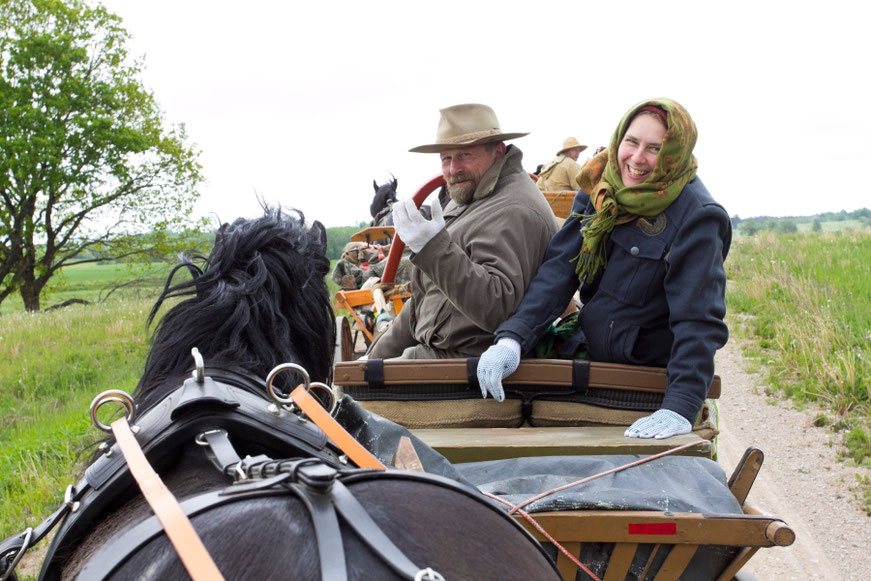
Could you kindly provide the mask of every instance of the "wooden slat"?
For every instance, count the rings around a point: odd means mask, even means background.
[[[439,360],[389,360],[384,362],[384,377],[385,385],[419,384],[424,383],[467,384],[468,379],[465,359],[443,359]],[[591,362],[589,369],[589,387],[620,389],[649,392],[664,393],[667,385],[666,370],[662,368]],[[505,385],[515,384],[550,386],[572,386],[572,361],[549,359],[526,359],[521,361],[519,368],[504,380]],[[366,362],[342,362],[335,365],[334,383],[338,385],[365,385],[364,373]],[[719,398],[721,384],[719,376],[714,376],[708,395],[709,398]]]
[[[543,194],[555,215],[559,218],[567,219],[570,215],[576,192],[572,191],[548,191]]]
[[[616,543],[607,566],[603,581],[622,581],[625,579],[638,547],[638,543]]]
[[[601,427],[512,428],[470,428],[416,429],[413,433],[452,462],[468,462],[532,456],[614,454],[632,454],[651,455],[693,442],[698,442],[696,446],[691,447],[678,454],[690,456],[712,457],[712,444],[690,434],[663,439],[646,439],[628,438],[624,436],[625,426]]]
[[[763,463],[764,455],[760,449],[752,447],[746,450],[729,480],[728,485],[739,504],[743,505],[756,478]]]
[[[783,523],[779,519],[749,515],[709,515],[697,513],[666,513],[654,511],[629,511],[603,510],[599,511],[563,511],[532,513],[533,518],[558,542],[582,542],[651,543],[704,545],[720,545],[744,547],[770,547],[776,545],[765,534],[771,523]],[[629,534],[629,524],[650,524],[675,523],[675,534]],[[529,524],[518,517],[519,522],[540,541],[546,540]]]
[[[351,241],[371,243],[376,240],[387,239],[392,239],[395,231],[393,226],[377,226],[375,227],[369,227],[359,231],[351,235]]]
[[[654,581],[677,581],[686,568],[691,559],[698,549],[698,545],[686,544],[688,545],[677,545],[672,548],[664,562],[657,573]]]
[[[574,581],[578,568],[576,564],[567,556],[563,552],[559,551],[557,555],[557,563],[556,563],[559,574],[567,581]],[[569,553],[578,558],[580,551],[580,543],[574,543],[569,542],[561,544]]]
[[[717,581],[730,581],[759,549],[759,547],[746,547],[742,549],[723,571],[717,579]]]

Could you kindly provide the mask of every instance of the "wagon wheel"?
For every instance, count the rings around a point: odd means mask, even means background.
[[[351,361],[354,359],[354,339],[350,328],[350,324],[347,318],[342,315],[336,318],[336,345],[334,355],[334,362]]]
[[[405,244],[396,233],[394,234],[386,264],[381,279],[382,283],[391,284],[394,282],[396,273]],[[440,175],[433,178],[423,185],[412,197],[418,209],[429,195],[438,188],[445,185],[445,179]]]

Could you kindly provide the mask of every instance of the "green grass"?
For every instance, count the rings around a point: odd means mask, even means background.
[[[100,436],[88,420],[88,406],[93,396],[106,389],[117,388],[129,391],[134,388],[143,365],[147,347],[144,321],[152,300],[119,301],[97,306],[75,306],[47,313],[4,315],[0,320],[0,539],[39,523],[38,521],[57,506],[66,486],[73,483],[81,462],[81,453]]]
[[[868,395],[871,384],[871,231],[864,229],[833,232],[786,234],[760,233],[756,236],[736,239],[727,263],[729,282],[726,298],[733,330],[746,339],[745,356],[756,362],[766,379],[768,393],[781,393],[800,402],[813,401],[822,405],[828,417],[818,422],[842,433],[843,451],[840,456],[859,465],[871,466],[871,447],[868,435],[871,431],[871,400]]]

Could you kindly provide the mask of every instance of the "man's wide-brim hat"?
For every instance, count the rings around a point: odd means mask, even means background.
[[[503,133],[499,126],[498,120],[492,108],[481,104],[462,104],[439,110],[441,114],[435,143],[418,146],[408,150],[412,152],[431,153],[437,153],[447,149],[503,141],[523,137],[529,133]]]
[[[584,151],[587,147],[586,145],[582,145],[573,137],[567,137],[564,141],[562,149],[557,152],[557,155],[560,155],[569,150],[576,148],[580,148],[580,151]]]

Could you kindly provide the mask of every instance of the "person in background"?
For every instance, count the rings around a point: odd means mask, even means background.
[[[625,432],[626,437],[662,438],[690,432],[714,375],[714,353],[728,340],[728,329],[724,322],[726,277],[723,265],[731,243],[731,223],[727,212],[712,198],[697,174],[697,162],[692,153],[697,135],[695,124],[683,106],[670,99],[654,99],[638,103],[622,118],[613,135],[609,148],[586,162],[580,178],[581,190],[575,198],[572,215],[549,244],[546,258],[517,311],[496,330],[497,341],[481,357],[477,373],[483,394],[503,401],[502,379],[517,369],[521,353],[531,350],[579,286],[583,306],[575,333],[587,346],[588,358],[594,361],[667,367],[667,389],[659,410],[634,422]]]
[[[435,143],[412,148],[411,152],[438,153],[450,200],[444,210],[439,203],[432,204],[432,220],[424,219],[410,198],[393,204],[394,230],[411,250],[411,261],[413,266],[411,298],[386,332],[375,338],[368,353],[368,358],[392,358],[423,359],[478,356],[493,341],[495,328],[519,305],[529,283],[540,265],[549,241],[556,231],[555,216],[522,166],[522,153],[517,147],[503,142],[528,135],[524,133],[503,133],[494,111],[485,104],[463,104],[442,109]]]
[[[581,167],[577,162],[581,152],[585,150],[588,146],[579,144],[575,137],[569,137],[564,140],[562,149],[558,152],[555,159],[544,165],[538,174],[539,178],[537,184],[540,191],[576,191],[580,188],[577,180]]]

